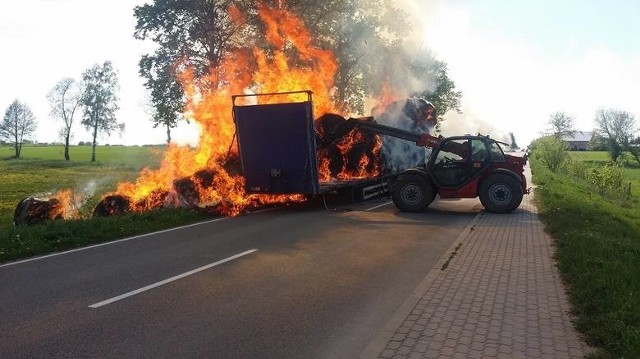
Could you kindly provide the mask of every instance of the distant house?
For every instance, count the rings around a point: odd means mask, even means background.
[[[577,131],[571,136],[567,135],[562,138],[567,143],[569,150],[578,151],[583,151],[587,150],[588,145],[592,138],[594,132],[581,131]]]

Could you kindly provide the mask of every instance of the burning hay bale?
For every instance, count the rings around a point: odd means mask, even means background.
[[[198,207],[200,204],[201,190],[213,187],[214,182],[215,172],[210,170],[199,170],[191,176],[174,181],[173,186],[174,190],[177,194],[181,204],[187,207]]]
[[[109,195],[103,198],[97,205],[94,209],[93,214],[94,217],[106,217],[115,215],[122,214],[131,210],[131,199],[128,197],[123,195],[119,195]]]
[[[21,200],[16,207],[14,214],[14,225],[31,225],[41,223],[50,220],[63,219],[63,205],[61,201],[56,198],[43,199],[32,197],[28,197]]]
[[[231,216],[250,206],[284,203],[293,200],[288,196],[262,197],[257,201],[258,195],[246,193],[237,154],[238,144],[234,145],[234,118],[229,115],[233,103],[229,99],[229,93],[241,93],[259,83],[260,89],[268,93],[281,89],[283,84],[295,84],[295,88],[313,90],[314,102],[309,109],[297,99],[290,100],[300,104],[306,114],[326,112],[336,108],[333,99],[333,80],[339,69],[339,62],[328,49],[312,44],[313,37],[294,14],[281,7],[260,6],[258,10],[263,21],[264,40],[270,51],[248,51],[238,48],[227,53],[216,65],[216,71],[205,71],[202,78],[197,78],[199,71],[185,71],[180,81],[185,90],[186,104],[190,115],[201,128],[198,148],[171,145],[167,147],[160,168],[144,170],[135,182],[118,184],[118,191],[103,198],[94,209],[93,216],[108,216],[171,206],[205,209]],[[380,137],[362,130],[350,128],[343,133],[349,121],[338,115],[325,115],[316,122],[318,134],[318,159],[323,160],[322,169],[329,168],[328,174],[321,173],[321,180],[371,178],[379,175],[380,153]],[[304,167],[305,175],[316,172],[309,159]],[[421,106],[416,106],[409,116],[420,116]],[[206,165],[212,167],[215,171],[196,171]],[[57,207],[57,203],[49,202],[41,212],[47,212],[46,206]],[[310,134],[305,126],[305,139]],[[201,86],[215,82],[217,86]],[[20,213],[29,211],[21,208]]]
[[[316,133],[316,144],[319,149],[327,148],[337,140],[349,133],[354,127],[343,117],[337,114],[328,113],[317,118],[314,122]]]
[[[368,174],[373,174],[375,169],[381,160],[378,155],[379,143],[379,138],[375,133],[362,129],[354,128],[353,122],[337,114],[326,114],[315,120],[316,134],[316,141],[318,149],[318,158],[327,160],[331,178],[338,178],[342,175],[361,176]]]
[[[93,212],[93,216],[104,217],[122,214],[128,212],[139,212],[153,209],[183,207],[187,208],[202,209],[212,213],[224,212],[223,209],[219,211],[214,208],[220,205],[224,207],[230,205],[219,203],[212,204],[202,203],[203,192],[214,189],[214,180],[217,172],[206,169],[198,171],[191,176],[178,179],[173,182],[173,188],[170,190],[156,189],[141,199],[134,202],[130,197],[119,194],[111,194],[104,197],[95,208]]]
[[[378,174],[375,169],[381,169],[392,172],[396,172],[424,163],[426,158],[424,150],[404,140],[386,136],[381,139],[376,133],[359,128],[355,128],[353,121],[370,121],[374,120],[379,123],[417,133],[429,133],[437,123],[435,107],[426,100],[419,98],[410,98],[406,100],[393,102],[385,106],[374,108],[372,112],[373,116],[359,119],[348,119],[336,114],[326,114],[315,120],[316,136],[316,143],[318,147],[318,159],[328,161],[327,167],[332,178],[351,177],[364,177]]]
[[[428,131],[437,125],[437,115],[435,107],[429,102],[421,98],[413,97],[402,101],[395,101],[383,107],[377,107],[372,110],[372,114],[376,121],[385,124],[408,130],[417,130]]]
[[[31,225],[41,223],[48,220],[69,219],[78,217],[78,213],[77,209],[81,201],[79,197],[74,195],[71,190],[63,190],[45,198],[27,197],[21,200],[17,205],[14,214],[14,225]]]
[[[172,192],[165,190],[159,189],[155,189],[150,194],[139,200],[134,203],[131,207],[136,211],[140,211],[172,207],[176,207],[175,202],[175,196]]]
[[[416,133],[430,133],[437,123],[437,119],[435,107],[429,102],[420,98],[410,98],[404,101],[397,101],[389,104],[383,109],[375,108],[372,112],[377,122],[413,132]],[[424,149],[416,146],[412,143],[396,138],[387,137],[383,138],[381,154],[384,159],[384,166],[387,171],[394,172],[399,172],[408,168],[424,165],[427,158],[427,154]]]
[[[222,175],[214,170],[206,169],[198,171],[191,176],[174,181],[173,188],[178,198],[179,205],[182,207],[190,208],[214,215],[228,215],[231,213],[238,213],[242,206],[237,203],[225,199],[221,199],[216,196],[211,198],[210,193],[216,192],[220,189],[216,187],[216,176]],[[239,160],[237,163],[232,162],[228,162],[224,165],[226,173],[235,172],[240,172]]]
[[[226,160],[222,166],[223,170],[231,177],[240,176],[242,175],[242,167],[239,154],[235,153],[227,156]]]

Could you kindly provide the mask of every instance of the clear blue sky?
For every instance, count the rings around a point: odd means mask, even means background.
[[[508,34],[514,38],[518,38],[549,54],[566,52],[568,46],[571,50],[586,51],[594,47],[606,47],[616,52],[640,55],[640,2],[636,0],[595,0],[526,1],[476,0],[474,1],[453,1],[453,3],[468,7],[471,13],[474,27],[479,32]]]
[[[428,45],[438,57],[449,65],[449,74],[463,94],[463,115],[449,114],[444,127],[451,134],[482,132],[497,136],[513,131],[520,144],[525,144],[539,135],[552,112],[563,111],[574,116],[579,130],[592,130],[594,110],[601,107],[612,107],[628,111],[640,119],[640,1],[622,0],[557,1],[539,0],[396,0],[411,13],[415,31],[414,41]],[[42,142],[55,141],[59,124],[50,118],[46,94],[63,77],[79,78],[84,70],[96,63],[111,60],[118,71],[121,86],[120,119],[126,123],[126,132],[122,137],[114,136],[101,142],[133,144],[162,143],[165,135],[163,129],[153,129],[144,110],[145,92],[137,72],[137,64],[142,54],[150,51],[150,47],[133,39],[133,7],[146,1],[80,0],[22,0],[0,2],[0,45],[4,52],[0,59],[0,109],[2,113],[15,98],[23,101],[33,109],[40,124],[36,139]],[[193,142],[195,128],[181,125],[174,138]],[[75,140],[89,140],[89,135],[78,127]]]
[[[549,115],[557,111],[563,111],[575,117],[577,130],[592,131],[594,112],[601,107],[611,107],[630,112],[640,119],[640,1],[620,0],[509,1],[481,0],[416,1],[413,21],[422,28],[423,39],[449,66],[451,76],[463,93],[464,116],[454,118],[448,125],[453,125],[455,132],[464,132],[469,123],[481,123],[490,125],[477,127],[493,132],[514,132],[522,145],[537,137],[547,126]]]

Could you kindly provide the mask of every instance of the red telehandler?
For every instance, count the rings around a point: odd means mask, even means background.
[[[505,154],[498,142],[488,136],[470,135],[447,137],[437,137],[427,134],[418,134],[374,122],[371,117],[356,119],[348,119],[349,126],[345,126],[342,130],[352,126],[362,129],[414,142],[419,146],[433,148],[425,165],[405,170],[390,179],[390,191],[393,202],[400,210],[410,212],[420,211],[429,206],[438,194],[442,198],[479,198],[486,210],[495,213],[508,213],[519,207],[524,194],[528,192],[524,169],[527,158]]]

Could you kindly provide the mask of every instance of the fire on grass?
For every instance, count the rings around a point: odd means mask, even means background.
[[[119,183],[115,191],[104,196],[92,212],[93,216],[107,216],[128,212],[138,212],[167,207],[185,207],[201,209],[216,215],[234,216],[249,208],[305,200],[301,195],[250,195],[244,192],[244,179],[240,173],[238,150],[234,142],[235,127],[233,121],[231,96],[249,90],[256,93],[274,93],[310,89],[314,93],[313,110],[314,114],[326,114],[315,120],[318,146],[319,179],[325,181],[375,177],[380,173],[380,136],[354,129],[341,138],[325,143],[322,136],[345,119],[332,113],[340,112],[331,99],[334,77],[338,68],[336,59],[331,51],[314,46],[313,36],[308,32],[300,19],[286,10],[263,6],[258,10],[265,27],[265,38],[275,50],[268,53],[256,47],[250,50],[240,49],[228,53],[219,67],[212,68],[207,77],[196,79],[188,67],[182,72],[181,79],[188,101],[186,113],[201,128],[198,148],[170,145],[158,169],[143,169],[135,182]],[[32,224],[48,219],[68,219],[80,217],[77,204],[81,202],[71,190],[65,190],[46,199],[26,198],[16,208],[14,224]],[[237,9],[231,9],[231,14],[241,24],[243,15]],[[293,53],[303,64],[294,65],[287,56]],[[300,101],[294,96],[287,101]],[[260,100],[269,104],[269,97]],[[198,86],[205,83],[209,86]]]

